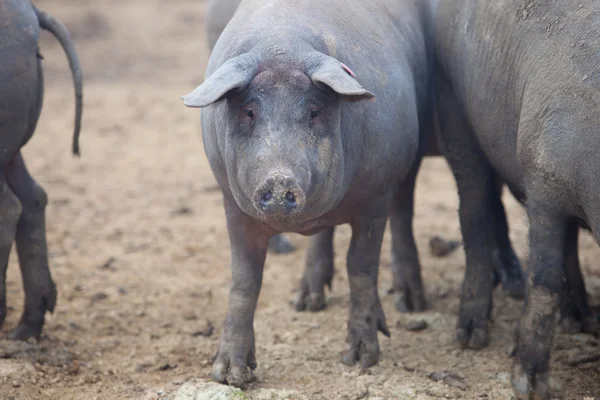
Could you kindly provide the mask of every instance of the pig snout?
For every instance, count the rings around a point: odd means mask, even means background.
[[[256,208],[267,215],[280,216],[290,216],[299,212],[303,209],[305,202],[305,194],[295,178],[291,174],[283,173],[277,173],[268,177],[255,191],[254,202]]]

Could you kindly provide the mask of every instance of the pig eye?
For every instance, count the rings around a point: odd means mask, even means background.
[[[310,123],[311,125],[315,124],[316,121],[315,121],[320,115],[320,111],[318,110],[311,110],[310,113]]]
[[[245,115],[252,120],[256,119],[255,118],[255,116],[253,110],[247,109],[245,110],[244,111]]]

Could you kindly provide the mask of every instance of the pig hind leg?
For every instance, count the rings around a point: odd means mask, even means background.
[[[296,310],[301,311],[308,310],[313,312],[322,310],[326,307],[325,298],[325,285],[331,289],[334,272],[334,259],[333,240],[335,228],[329,227],[311,237],[307,255],[304,273],[297,297],[294,302]]]
[[[397,295],[395,303],[396,309],[401,312],[420,312],[425,310],[426,304],[417,247],[414,239],[413,228],[414,194],[416,179],[421,158],[418,158],[410,174],[399,187],[392,205],[390,216],[392,239],[392,259],[393,285],[392,291]]]
[[[583,332],[595,334],[600,333],[600,324],[591,309],[588,302],[586,289],[579,262],[578,249],[578,238],[579,226],[573,222],[569,227],[565,240],[565,267],[566,280],[560,306],[561,322],[561,328],[566,333],[576,333]]]
[[[494,276],[495,254],[498,250],[496,239],[496,215],[502,206],[494,178],[494,172],[479,146],[472,130],[446,78],[440,75],[438,79],[438,104],[440,123],[440,147],[452,170],[457,184],[460,202],[459,211],[460,222],[466,256],[466,268],[461,292],[459,316],[457,326],[456,337],[461,347],[468,347],[476,349],[485,347],[488,342],[489,323],[492,307],[492,293],[494,285]]]
[[[503,184],[502,180],[495,174],[495,189],[499,200],[495,203],[494,224],[494,230],[496,244],[494,272],[495,284],[501,284],[505,293],[509,296],[516,299],[522,299],[524,295],[525,282],[523,269],[510,241],[508,224],[505,210],[501,200]]]
[[[7,167],[5,173],[8,184],[19,200],[22,205],[22,213],[17,225],[16,236],[17,251],[19,258],[25,295],[25,308],[18,326],[9,334],[12,339],[24,340],[30,337],[39,337],[42,331],[46,311],[53,312],[56,300],[56,288],[49,271],[45,223],[45,210],[47,203],[47,196],[43,188],[36,183],[30,175],[25,165],[22,155],[18,153]]]
[[[549,367],[550,353],[553,340],[556,316],[561,297],[564,293],[566,244],[574,225],[561,211],[549,207],[546,201],[539,199],[548,199],[548,194],[540,194],[532,196],[528,194],[527,206],[530,224],[529,233],[530,257],[524,310],[517,331],[517,350],[511,380],[516,397],[520,399],[547,399],[549,392]],[[542,186],[533,184],[529,187]]]
[[[0,167],[0,326],[4,322],[7,310],[6,303],[6,274],[10,252],[15,236],[20,215],[22,209],[19,200],[11,190],[7,183],[4,175],[5,171]]]

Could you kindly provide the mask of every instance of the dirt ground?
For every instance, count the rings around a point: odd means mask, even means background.
[[[204,0],[37,0],[36,4],[62,20],[74,35],[86,78],[81,160],[69,154],[73,119],[73,94],[67,63],[59,45],[46,33],[42,39],[47,91],[43,113],[36,135],[23,151],[31,171],[51,196],[47,216],[51,269],[59,291],[56,313],[48,316],[44,334],[40,342],[17,343],[0,340],[0,399],[48,399],[172,399],[180,385],[193,378],[207,379],[226,311],[229,282],[229,248],[221,198],[202,148],[198,112],[184,107],[179,97],[201,83],[207,58],[204,28]],[[389,234],[382,251],[380,289],[392,336],[390,340],[380,335],[382,361],[367,373],[341,365],[349,303],[344,259],[349,239],[349,227],[340,228],[336,237],[336,276],[326,311],[316,314],[295,312],[290,304],[302,272],[306,237],[288,236],[300,249],[290,256],[269,255],[255,323],[258,363],[256,388],[293,389],[311,399],[477,399],[511,399],[509,376],[511,360],[507,353],[522,304],[497,291],[490,347],[479,352],[458,350],[453,338],[465,257],[461,250],[442,260],[429,255],[428,239],[435,234],[459,238],[455,185],[443,159],[427,159],[418,181],[415,227],[430,308],[426,313],[406,317],[395,312],[393,296],[386,293],[391,284]],[[552,364],[554,399],[578,399],[600,397],[600,362],[574,364],[582,355],[600,353],[599,341],[589,335],[557,335]],[[593,306],[600,302],[600,271],[596,265],[600,252],[589,234],[581,238],[581,260]],[[23,296],[17,258],[10,258],[8,290],[9,313],[2,335],[15,326],[21,313]],[[526,259],[526,219],[519,205],[507,194],[512,237],[521,259]],[[407,319],[425,319],[429,327],[417,333],[404,330]],[[450,372],[450,378],[436,382],[429,375]]]

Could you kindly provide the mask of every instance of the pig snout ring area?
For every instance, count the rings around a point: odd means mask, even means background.
[[[297,183],[294,178],[282,175],[276,175],[266,179],[255,192],[255,207],[266,214],[284,216],[296,213],[302,209],[304,201],[304,193]]]

